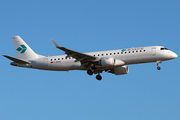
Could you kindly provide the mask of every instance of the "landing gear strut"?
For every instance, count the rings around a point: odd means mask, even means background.
[[[157,69],[160,70],[161,68],[159,66],[161,62],[162,64],[162,61],[156,61],[157,65]]]
[[[99,73],[96,77],[96,79],[100,81],[102,78],[102,77]]]

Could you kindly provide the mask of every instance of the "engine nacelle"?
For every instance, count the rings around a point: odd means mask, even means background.
[[[117,66],[121,66],[125,64],[124,62],[118,59],[115,59],[111,57],[112,58],[102,58],[99,62],[98,64],[102,66],[102,67],[106,67]]]
[[[121,75],[129,73],[129,69],[127,65],[125,65],[121,67],[117,67],[110,70],[109,73],[111,73],[117,75]]]
[[[101,66],[105,67],[109,66],[113,66],[114,64],[114,59],[112,58],[104,58],[100,60],[99,63]]]

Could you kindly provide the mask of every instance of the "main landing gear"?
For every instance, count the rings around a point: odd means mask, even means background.
[[[87,72],[87,74],[91,76],[92,74],[93,76],[93,72],[90,68]]]
[[[102,78],[102,77],[99,73],[96,77],[96,79],[100,81]]]
[[[157,65],[157,70],[158,70],[162,69],[159,67],[160,63],[162,63],[162,61],[156,61]]]
[[[91,76],[94,74],[94,73],[90,68],[88,71],[87,69],[87,74]],[[98,75],[96,75],[96,79],[100,81],[101,79],[102,81],[102,77],[98,72]],[[96,74],[97,73],[95,73],[95,74]]]

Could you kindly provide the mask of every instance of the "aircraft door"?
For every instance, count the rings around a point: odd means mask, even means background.
[[[151,49],[151,55],[154,56],[156,55],[156,48],[154,47],[152,48]]]
[[[46,66],[48,66],[48,58],[46,58],[44,59],[45,65]]]

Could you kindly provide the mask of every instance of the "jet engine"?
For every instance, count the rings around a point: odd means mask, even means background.
[[[127,65],[123,65],[125,66],[119,67],[114,68],[107,72],[117,75],[121,75],[129,73],[129,69]]]
[[[118,59],[115,59],[111,57],[112,58],[103,58],[98,62],[98,66],[99,65],[103,67],[116,66],[121,66],[125,64],[124,62]]]

